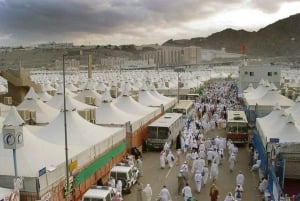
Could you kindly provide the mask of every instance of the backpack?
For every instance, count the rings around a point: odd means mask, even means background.
[[[201,173],[202,176],[206,175],[205,174],[204,169]]]
[[[237,190],[236,198],[241,198],[241,191],[239,190]]]

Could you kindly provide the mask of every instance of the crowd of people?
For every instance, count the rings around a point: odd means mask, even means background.
[[[178,184],[177,189],[177,194],[183,197],[184,201],[202,200],[200,195],[193,195],[193,192],[200,193],[202,188],[206,186],[210,179],[212,184],[210,187],[209,194],[211,201],[215,201],[219,200],[230,201],[242,200],[244,190],[245,178],[241,170],[237,172],[236,179],[236,183],[232,184],[233,192],[228,192],[224,198],[220,198],[220,193],[216,183],[219,178],[219,168],[229,167],[228,172],[232,173],[235,169],[235,165],[239,151],[237,146],[229,140],[220,136],[209,136],[210,130],[217,129],[224,129],[226,125],[227,110],[243,110],[237,95],[236,84],[232,81],[221,81],[212,82],[204,89],[195,102],[192,118],[187,119],[179,137],[180,143],[177,143],[176,150],[171,149],[170,144],[166,143],[159,155],[160,165],[160,169],[173,168],[175,164],[180,167],[176,175]],[[166,185],[163,186],[158,196],[158,200],[163,201],[168,201],[172,200],[172,196],[169,191]],[[142,201],[140,193],[144,192],[148,201],[150,201],[152,196],[152,189],[150,194],[149,188],[151,188],[149,184],[145,188],[139,187],[140,183],[138,183],[138,194],[137,201]],[[266,180],[257,187],[262,192],[266,187]],[[226,163],[229,165],[220,165]]]
[[[171,168],[176,164],[180,166],[177,176],[178,184],[177,194],[183,196],[184,201],[188,201],[194,199],[192,192],[200,193],[203,186],[207,185],[208,179],[212,180],[213,184],[210,190],[211,201],[216,201],[219,197],[219,192],[215,183],[219,177],[219,168],[221,164],[227,162],[230,172],[233,172],[237,158],[238,148],[235,144],[225,138],[217,136],[212,138],[208,134],[210,130],[226,127],[227,110],[243,110],[237,97],[237,89],[234,82],[223,81],[211,82],[208,87],[204,89],[202,93],[195,102],[192,118],[187,120],[180,136],[180,147],[176,147],[176,151],[175,156],[172,152],[168,143],[165,144],[163,149],[160,154],[160,168],[163,169],[167,167]],[[241,200],[244,181],[240,178],[244,175],[240,172],[237,176],[237,182],[234,193],[229,192],[224,201],[235,200]],[[191,189],[190,182],[194,182],[195,189]],[[228,158],[225,157],[225,150],[228,154]]]

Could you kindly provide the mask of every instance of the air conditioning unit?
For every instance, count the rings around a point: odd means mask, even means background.
[[[90,111],[82,110],[84,111],[78,111],[79,115],[88,121],[92,120],[91,119],[90,116]]]
[[[36,111],[31,111],[29,112],[30,116],[30,119],[29,124],[33,124],[32,125],[36,124]]]
[[[85,103],[90,105],[94,105],[95,103],[95,98],[91,97],[85,97]]]
[[[7,105],[12,105],[12,97],[4,97],[4,104]]]
[[[93,122],[95,122],[96,118],[96,110],[94,109],[92,110],[90,110],[90,120]]]
[[[24,121],[26,121],[30,120],[30,111],[26,110],[18,110],[18,112],[21,117]]]

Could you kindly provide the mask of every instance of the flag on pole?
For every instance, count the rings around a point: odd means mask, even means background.
[[[246,44],[242,44],[241,48],[242,54],[246,54],[247,47]]]

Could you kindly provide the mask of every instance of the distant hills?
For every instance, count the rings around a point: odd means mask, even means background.
[[[256,32],[250,32],[243,30],[226,29],[220,32],[215,33],[205,38],[203,37],[189,39],[175,40],[170,39],[161,45],[166,46],[199,46],[205,49],[217,49],[226,48],[226,52],[231,52],[240,53],[242,44],[246,44],[247,48],[247,55],[252,56],[272,57],[277,56],[291,56],[300,55],[300,13],[278,21],[263,28]]]

